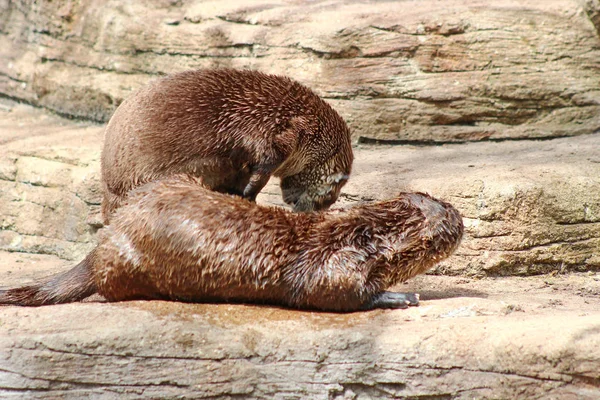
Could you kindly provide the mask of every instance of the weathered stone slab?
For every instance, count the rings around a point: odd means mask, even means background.
[[[291,311],[269,306],[188,304],[162,302],[90,303],[34,308],[0,307],[0,397],[11,399],[95,398],[110,399],[233,397],[299,399],[435,398],[470,399],[526,398],[597,399],[600,395],[600,275],[596,272],[577,273],[572,270],[598,270],[600,134],[541,141],[510,141],[428,146],[391,146],[357,145],[354,174],[343,191],[339,207],[391,196],[402,190],[423,190],[453,202],[464,215],[467,226],[466,238],[458,253],[433,272],[463,276],[420,276],[392,290],[420,292],[421,306],[405,310],[339,314]],[[14,286],[67,269],[93,247],[99,199],[98,167],[103,127],[63,120],[31,108],[6,102],[0,109],[0,250],[0,286]],[[277,183],[272,181],[258,200],[266,204],[282,204]],[[486,276],[550,272],[547,276],[492,278]]]
[[[452,202],[462,213],[466,226],[465,240],[455,255],[432,271],[445,274],[490,275],[534,274],[552,272],[600,270],[600,134],[542,141],[532,140],[420,146],[407,145],[397,146],[356,145],[353,174],[335,207],[344,207],[360,201],[389,198],[401,191],[424,191]],[[0,160],[0,205],[0,250],[52,254],[74,261],[82,258],[94,245],[95,233],[102,223],[99,213],[100,193],[99,168],[102,128],[48,116],[25,106],[7,105],[12,111],[4,111],[0,124],[0,141],[5,141]],[[258,197],[259,202],[283,206],[277,181],[273,180]]]
[[[65,396],[72,398],[175,398],[234,397],[294,399],[439,398],[467,399],[526,398],[596,399],[600,394],[600,316],[597,312],[576,316],[571,312],[556,310],[552,313],[512,308],[499,301],[463,298],[425,301],[420,307],[407,310],[354,313],[346,315],[290,311],[269,307],[225,305],[189,305],[156,301],[115,304],[78,304],[37,308],[4,307],[0,311],[0,387],[3,398],[47,399]]]
[[[116,0],[52,1],[17,0],[0,2],[0,93],[74,117],[106,121],[124,97],[157,75],[202,67],[250,68],[289,75],[306,84],[328,99],[350,124],[355,138],[417,142],[448,142],[496,139],[570,136],[593,132],[600,128],[600,50],[599,25],[600,6],[597,0],[558,0],[531,2],[503,0],[492,3],[478,0],[448,0],[441,6],[437,0],[364,2],[349,0],[309,2],[260,1],[249,4],[243,1],[204,1],[176,2],[157,0],[146,2],[125,3]]]
[[[392,196],[399,191],[425,191],[450,201],[460,210],[464,218],[467,234],[456,254],[438,267],[437,272],[497,275],[543,273],[570,270],[599,270],[600,263],[600,134],[546,141],[517,141],[497,143],[476,143],[432,147],[396,146],[387,147],[367,146],[357,148],[354,175],[343,192],[352,199],[369,198],[382,199]]]
[[[52,254],[68,260],[79,259],[93,248],[100,220],[98,213],[101,198],[99,182],[99,156],[102,143],[102,128],[88,124],[79,124],[39,112],[29,107],[6,102],[0,118],[0,217],[0,249],[21,252]]]

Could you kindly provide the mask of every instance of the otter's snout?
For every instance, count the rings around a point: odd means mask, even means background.
[[[327,196],[312,198],[308,195],[304,194],[295,202],[291,204],[293,212],[309,212],[325,210],[329,208],[337,199],[337,197],[331,196]]]
[[[307,212],[325,210],[337,201],[342,187],[346,183],[347,179],[320,183],[315,186],[311,186],[302,189],[297,187],[288,187],[282,179],[282,188],[283,198],[286,203],[292,206],[294,212]]]

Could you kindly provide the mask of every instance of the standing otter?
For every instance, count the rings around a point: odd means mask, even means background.
[[[188,71],[159,79],[136,92],[119,106],[106,127],[101,166],[104,197],[102,207],[105,223],[109,222],[111,214],[124,202],[130,190],[144,183],[176,174],[185,174],[200,178],[199,183],[210,190],[239,195],[253,201],[272,175],[280,177],[284,200],[296,211],[309,211],[327,208],[335,202],[350,173],[353,159],[349,129],[344,121],[335,110],[308,88],[288,78],[246,70],[217,69]]]
[[[345,211],[302,214],[295,214],[280,208],[265,207],[243,199],[203,189],[195,179],[174,177],[145,185],[131,192],[127,204],[117,210],[109,226],[100,232],[98,246],[75,268],[40,284],[0,292],[0,304],[41,305],[77,301],[97,292],[110,301],[141,299],[164,299],[195,302],[254,302],[276,304],[295,308],[340,311],[380,308],[402,308],[419,303],[415,294],[384,292],[387,288],[425,271],[454,251],[462,238],[463,226],[459,212],[450,205],[424,194],[404,193],[392,200],[360,205]]]

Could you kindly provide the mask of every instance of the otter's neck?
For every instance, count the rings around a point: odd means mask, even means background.
[[[405,280],[421,272],[430,266],[421,255],[423,239],[420,235],[424,216],[418,212],[405,214],[403,210],[383,202],[359,206],[344,213],[324,212],[320,220],[315,220],[312,229],[308,230],[308,239],[304,246],[317,246],[319,242],[325,251],[323,260],[325,264],[361,274],[367,283],[366,291],[376,293]]]

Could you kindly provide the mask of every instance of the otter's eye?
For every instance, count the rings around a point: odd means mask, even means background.
[[[345,181],[349,179],[349,175],[340,172],[331,175],[327,177],[326,182],[330,184],[336,184],[342,182],[340,181]]]

